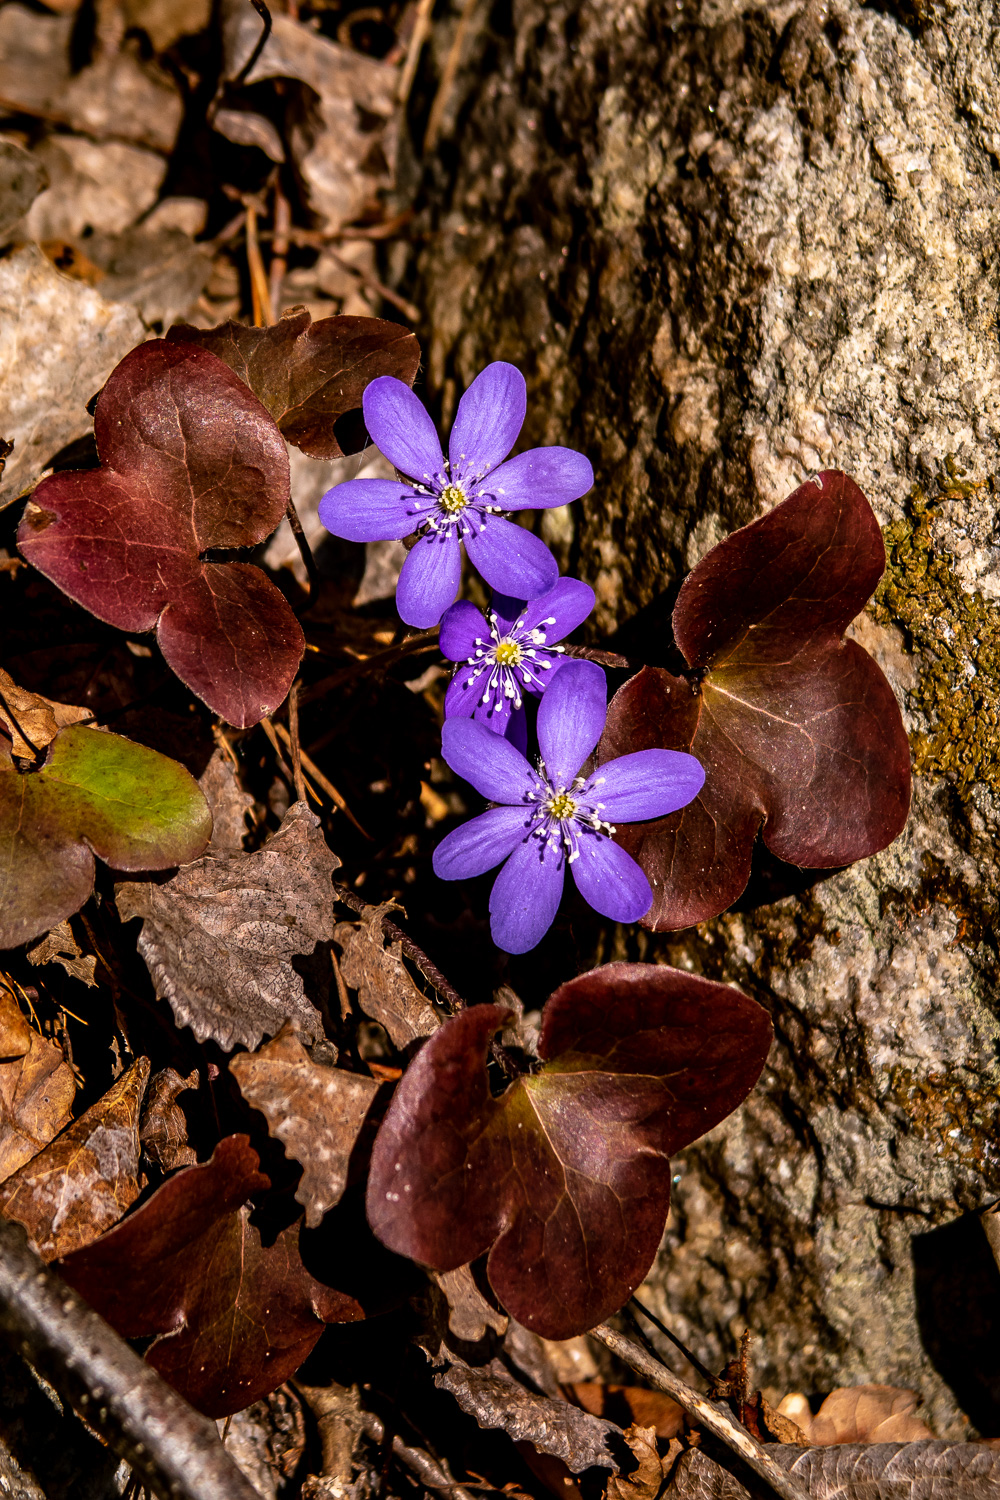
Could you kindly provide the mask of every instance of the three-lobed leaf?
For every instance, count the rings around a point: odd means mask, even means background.
[[[491,1038],[511,1014],[500,1006],[477,1006],[448,1020],[428,1039],[400,1082],[374,1146],[368,1189],[368,1220],[387,1247],[437,1270],[450,1270],[488,1251],[487,1275],[500,1302],[520,1323],[546,1338],[561,1339],[582,1333],[622,1305],[646,1276],[660,1242],[669,1202],[670,1156],[726,1117],[748,1094],[762,1070],[773,1031],[762,1007],[730,987],[661,966],[614,963],[584,975],[557,989],[545,1008],[539,1047],[542,1070],[514,1081],[498,1098],[491,1093],[486,1063]]]
[[[184,767],[158,752],[121,737],[78,725],[60,730],[50,742],[45,761],[38,771],[21,773],[14,764],[8,743],[0,734],[0,947],[13,947],[46,931],[81,906],[93,889],[96,855],[114,868],[127,871],[164,869],[197,858],[211,836],[212,818],[199,785]]]
[[[659,930],[684,927],[715,916],[735,900],[747,884],[756,834],[779,859],[809,868],[833,868],[873,854],[895,839],[906,822],[910,796],[910,761],[907,737],[893,692],[875,661],[843,632],[868,601],[885,567],[885,554],[878,522],[861,490],[843,473],[828,471],[801,487],[773,511],[719,543],[693,570],[680,591],[673,615],[674,636],[690,672],[686,677],[646,666],[614,695],[597,755],[601,762],[650,747],[683,750],[695,755],[707,771],[704,789],[689,806],[657,822],[618,826],[617,839],[638,862],[651,882],[655,898],[643,924]]]
[[[101,468],[54,474],[37,486],[19,529],[18,546],[26,559],[74,600],[108,623],[127,631],[155,631],[164,657],[178,677],[224,719],[240,728],[255,724],[284,700],[304,650],[303,632],[283,595],[259,569],[244,562],[208,559],[207,552],[251,547],[269,537],[285,514],[289,498],[289,464],[284,442],[270,414],[225,363],[203,347],[155,339],[138,347],[119,364],[103,389],[95,411],[95,434]]]
[[[420,353],[416,337],[398,324],[383,319],[340,315],[312,322],[308,310],[297,309],[266,328],[254,328],[232,321],[206,331],[182,324],[169,330],[166,338],[201,345],[223,360],[245,383],[269,411],[287,441],[315,459],[334,459],[344,455],[334,427],[339,418],[361,407],[363,391],[371,380],[388,374],[411,386],[418,370]]]

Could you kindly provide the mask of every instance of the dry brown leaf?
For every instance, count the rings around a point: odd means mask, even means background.
[[[206,853],[241,852],[247,829],[247,815],[255,801],[240,785],[230,758],[220,747],[213,752],[199,780],[199,785],[209,804],[213,819],[213,832]]]
[[[594,1414],[616,1422],[623,1427],[630,1424],[653,1428],[660,1439],[669,1440],[682,1430],[684,1422],[684,1409],[664,1394],[641,1387],[591,1382],[575,1382],[567,1387],[584,1409]]]
[[[0,667],[0,720],[6,727],[11,737],[13,754],[18,757],[31,758],[51,742],[60,728],[93,718],[92,710],[86,708],[60,703],[18,687],[8,673]]]
[[[499,1334],[505,1333],[509,1323],[508,1316],[492,1307],[479,1290],[468,1264],[449,1272],[430,1272],[431,1276],[446,1298],[448,1305],[448,1327],[455,1337],[466,1342],[479,1342],[490,1328]]]
[[[229,1066],[246,1101],[265,1115],[269,1133],[282,1142],[288,1155],[302,1166],[303,1172],[295,1197],[306,1209],[306,1226],[317,1227],[326,1212],[338,1202],[346,1186],[350,1155],[379,1086],[376,1080],[313,1062],[296,1036],[292,1023],[286,1023],[277,1036],[254,1053],[245,1053],[231,1059]]]
[[[92,954],[84,956],[77,943],[67,918],[49,931],[41,941],[27,952],[27,958],[34,966],[40,966],[53,962],[58,963],[72,977],[90,987],[96,987],[95,973],[96,967],[96,957]]]
[[[395,906],[390,902],[367,910],[359,926],[353,923],[339,923],[332,935],[343,950],[340,966],[345,983],[358,992],[358,1002],[362,1010],[382,1025],[397,1048],[402,1049],[414,1040],[426,1037],[440,1026],[441,1020],[431,1003],[416,986],[403,962],[400,942],[396,939],[386,948],[382,930],[383,919]]]
[[[100,143],[76,135],[47,136],[35,149],[35,157],[48,178],[49,186],[33,202],[26,221],[27,235],[39,242],[61,239],[75,242],[88,232],[121,233],[155,204],[168,167],[163,155],[117,141]]]
[[[115,1225],[139,1194],[139,1114],[150,1069],[148,1059],[140,1058],[112,1087],[108,1093],[0,1186],[0,1212],[23,1223],[35,1248],[45,1260],[51,1260],[85,1246]]]
[[[199,1079],[197,1069],[184,1078],[173,1068],[168,1067],[155,1074],[150,1082],[143,1111],[140,1132],[141,1146],[147,1157],[165,1173],[181,1167],[195,1164],[197,1160],[196,1151],[188,1144],[186,1116],[176,1101],[179,1093],[197,1087]]]
[[[915,1392],[886,1385],[867,1384],[849,1388],[838,1388],[827,1396],[814,1417],[806,1398],[797,1392],[786,1396],[777,1409],[779,1415],[791,1419],[801,1429],[805,1442],[812,1447],[851,1443],[914,1442],[933,1438],[934,1434],[915,1413],[922,1399]]]
[[[663,1468],[657,1449],[657,1433],[655,1428],[633,1424],[624,1432],[624,1438],[636,1461],[636,1468],[626,1477],[619,1474],[611,1476],[606,1491],[606,1500],[655,1500],[663,1481]]]
[[[0,243],[6,243],[45,185],[45,174],[34,155],[12,140],[0,140]]]
[[[771,1407],[762,1391],[759,1395],[759,1422],[765,1433],[765,1439],[770,1438],[784,1444],[806,1445],[805,1435],[801,1427],[788,1416]]]
[[[257,852],[210,853],[186,866],[164,884],[136,882],[118,884],[115,898],[123,921],[137,915],[145,919],[137,945],[150,970],[157,996],[169,1002],[178,1026],[190,1026],[199,1042],[210,1038],[227,1051],[240,1044],[252,1050],[290,1019],[305,1039],[319,1039],[323,1031],[320,1013],[307,997],[299,965],[292,962],[333,936],[332,876],[340,862],[325,843],[318,820],[302,802],[291,806],[279,829]],[[328,983],[329,957],[323,957],[324,983]]]
[[[146,32],[155,51],[162,52],[170,48],[182,37],[196,34],[209,26],[212,10],[212,0],[124,0],[123,9],[127,26],[140,28]]]
[[[72,1070],[64,1060],[61,1049],[43,1038],[28,1024],[10,991],[0,984],[0,1181],[4,1180],[34,1158],[69,1122],[76,1086]]]

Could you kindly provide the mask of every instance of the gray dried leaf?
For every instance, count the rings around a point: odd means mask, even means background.
[[[777,1444],[767,1444],[767,1452],[786,1473],[794,1476],[810,1500],[994,1500],[1000,1490],[1000,1451],[982,1443],[956,1443],[936,1440],[906,1443],[848,1444],[805,1449]],[[749,1491],[724,1468],[696,1448],[681,1456],[662,1495],[673,1500],[750,1500]]]
[[[159,323],[166,327],[188,313],[208,282],[212,269],[212,255],[180,229],[151,230],[141,224],[115,236],[96,235],[87,240],[87,255],[103,273],[100,290],[106,299],[133,305],[147,325]]]
[[[54,239],[77,240],[88,230],[117,234],[125,230],[156,202],[168,165],[160,154],[120,142],[98,143],[79,136],[62,135],[47,138],[36,148],[35,155],[48,176],[49,186],[33,203],[26,224],[29,236],[39,242]]]
[[[247,829],[246,817],[253,805],[254,797],[242,790],[229,757],[219,748],[213,752],[199,780],[199,785],[208,802],[213,818],[213,833],[206,853],[241,852]]]
[[[245,1101],[265,1115],[269,1132],[282,1143],[288,1155],[302,1166],[303,1172],[295,1197],[305,1207],[307,1227],[317,1227],[326,1212],[338,1202],[347,1184],[348,1163],[356,1141],[380,1084],[371,1078],[313,1062],[297,1038],[292,1024],[286,1024],[275,1038],[256,1051],[232,1058],[229,1065]]]
[[[320,1013],[306,996],[303,980],[292,961],[333,937],[331,880],[340,862],[325,843],[318,820],[302,802],[291,806],[279,829],[257,853],[211,853],[186,866],[164,884],[134,882],[118,884],[115,897],[122,920],[139,915],[144,923],[137,945],[150,970],[157,996],[170,1004],[178,1026],[189,1026],[199,1041],[210,1039],[228,1051],[240,1044],[252,1050],[290,1018],[301,1035],[310,1041],[323,1035]]]
[[[86,405],[122,358],[146,336],[135,310],[107,301],[90,287],[59,274],[36,246],[28,245],[0,260],[0,409],[4,414],[3,436],[16,444],[0,480],[0,508],[12,502],[35,479],[56,452],[93,429]],[[25,349],[31,349],[31,359],[23,358]]]
[[[197,1155],[188,1142],[186,1116],[176,1101],[178,1094],[198,1086],[198,1073],[195,1069],[185,1079],[173,1068],[168,1067],[155,1074],[149,1084],[140,1127],[140,1140],[144,1154],[164,1172],[197,1163]]]
[[[280,135],[272,121],[255,111],[230,108],[221,108],[215,112],[211,122],[214,129],[236,145],[257,147],[274,162],[281,163],[285,161],[285,151]]]
[[[386,948],[382,930],[383,919],[395,907],[393,902],[368,909],[360,924],[342,923],[335,930],[333,939],[344,948],[340,966],[345,983],[358,992],[358,1002],[362,1010],[384,1027],[396,1048],[403,1049],[414,1040],[428,1036],[441,1025],[441,1020],[431,1003],[415,984],[403,962],[400,942],[396,940]]]
[[[465,1342],[478,1342],[486,1336],[487,1329],[492,1329],[499,1334],[504,1334],[509,1324],[508,1316],[492,1307],[479,1290],[469,1266],[463,1265],[450,1272],[429,1272],[448,1302],[448,1328],[455,1337]]]
[[[618,1472],[620,1468],[607,1439],[622,1440],[622,1430],[612,1422],[591,1415],[562,1400],[536,1395],[517,1382],[498,1359],[481,1369],[470,1367],[451,1353],[438,1356],[446,1365],[433,1376],[436,1386],[452,1393],[462,1410],[475,1418],[481,1428],[501,1428],[514,1441],[528,1441],[540,1452],[559,1458],[576,1474],[594,1465]]]
[[[0,243],[5,242],[14,228],[29,210],[34,200],[45,186],[45,172],[34,156],[14,141],[0,140]]]
[[[211,20],[212,0],[124,0],[123,9],[127,27],[139,27],[146,32],[155,51],[164,53],[182,37],[195,34],[207,28]]]

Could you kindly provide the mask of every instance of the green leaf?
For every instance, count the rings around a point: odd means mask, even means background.
[[[0,948],[12,947],[36,937],[79,908],[93,889],[96,855],[115,869],[130,871],[164,869],[193,860],[202,852],[211,834],[212,820],[208,805],[196,781],[182,765],[157,752],[116,735],[77,725],[63,730],[52,740],[45,763],[35,772],[22,773],[15,767],[8,743],[0,736]]]

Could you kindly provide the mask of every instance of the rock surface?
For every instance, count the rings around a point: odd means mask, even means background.
[[[428,383],[450,417],[458,393],[489,359],[511,359],[529,375],[529,442],[572,442],[593,458],[598,484],[573,513],[546,513],[540,527],[564,566],[598,590],[596,628],[654,662],[665,644],[664,597],[709,547],[823,467],[843,467],[865,489],[888,535],[891,568],[878,601],[853,629],[882,664],[903,701],[918,771],[910,827],[884,854],[811,884],[764,870],[740,910],[686,934],[617,938],[600,957],[661,958],[739,983],[773,1011],[777,1040],[761,1085],[744,1109],[678,1162],[669,1232],[646,1290],[680,1335],[717,1368],[732,1355],[744,1325],[756,1333],[756,1378],[778,1392],[877,1381],[918,1388],[940,1436],[1000,1432],[1000,1282],[974,1211],[1000,1194],[997,950],[997,653],[1000,647],[1000,548],[994,520],[1000,417],[996,249],[1000,227],[1000,33],[993,8],[970,1],[887,0],[876,9],[841,0],[753,7],[726,0],[517,0],[496,6],[470,49],[447,134],[425,178],[425,240],[410,286],[427,308]]]

